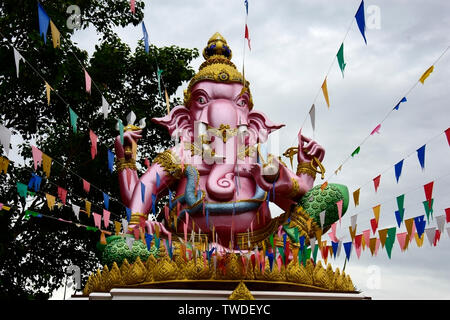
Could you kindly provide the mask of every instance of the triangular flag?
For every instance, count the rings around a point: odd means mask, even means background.
[[[332,245],[333,257],[336,258],[337,251],[339,246],[339,242],[333,242],[332,240]]]
[[[135,0],[130,0],[130,9],[133,14],[135,14]],[[149,250],[150,252],[150,249]]]
[[[359,204],[360,188],[359,188],[353,192],[353,197],[355,205],[355,207],[359,205]]]
[[[60,33],[58,29],[56,27],[52,21],[50,21],[50,24],[52,36],[53,47],[56,48],[56,47],[60,48]]]
[[[94,159],[97,153],[97,144],[98,138],[96,134],[90,129],[89,136],[90,134],[91,148],[91,158]]]
[[[164,90],[165,90],[165,100],[166,102],[167,114],[171,113],[170,112],[170,103],[169,98],[166,87]]]
[[[330,106],[328,93],[327,86],[327,80],[326,77],[323,83],[321,89],[322,87],[322,91],[328,107],[329,109]]]
[[[433,217],[433,207],[434,199],[431,199],[431,201],[423,201],[424,208],[427,216],[427,221],[431,220],[430,219],[430,214],[432,219]],[[431,204],[431,209],[430,206],[430,202]]]
[[[321,212],[320,211],[320,215],[319,213],[321,228],[323,229],[325,218],[326,211],[325,210]]]
[[[397,197],[396,196],[397,204],[399,210],[404,209],[404,202],[405,194],[403,194],[401,195]]]
[[[364,246],[369,246],[370,242],[370,229],[366,229],[368,230],[364,230],[363,233],[364,242]]]
[[[110,219],[110,212],[107,210],[103,209],[103,220],[105,228],[108,228]]]
[[[101,229],[101,215],[94,212],[93,211],[94,225],[100,229]]]
[[[148,35],[144,22],[142,22],[142,26],[143,36],[144,36],[143,38],[145,46],[145,49],[146,53],[149,53],[149,39]]]
[[[27,195],[28,188],[27,190],[27,185],[19,182],[16,183],[17,189],[18,194],[26,199]]]
[[[110,199],[109,195],[103,192],[104,204],[105,208],[108,209],[109,209],[109,197]]]
[[[51,170],[52,158],[47,155],[43,153],[42,156],[42,164],[43,170],[46,175],[47,178],[49,178]]]
[[[46,93],[48,105],[50,105],[50,90],[53,90],[53,88],[46,82],[45,81]]]
[[[115,235],[119,235],[121,231],[122,226],[120,222],[116,221],[114,221],[115,233]]]
[[[434,70],[434,66],[432,66],[426,70],[420,78],[419,80],[423,85],[424,83],[424,82]]]
[[[40,165],[42,165],[42,151],[40,151],[37,147],[33,146],[32,147],[32,154],[34,163],[34,167],[35,171],[37,170],[37,166]]]
[[[352,242],[351,241],[349,242],[343,243],[346,256],[347,261],[349,261],[351,253],[352,246]]]
[[[402,208],[403,209],[396,210],[395,213],[396,218],[399,229],[401,225],[401,224],[403,221],[404,213],[404,209]]]
[[[377,222],[379,221],[380,211],[381,204],[380,206],[380,204],[378,205],[374,207],[373,206],[373,210],[374,216]]]
[[[378,124],[372,131],[370,135],[372,135],[376,133],[380,134],[379,133],[380,128],[381,130],[381,124]]]
[[[378,221],[374,218],[370,220],[370,222],[373,234],[375,234],[376,231],[378,227]]]
[[[70,120],[73,131],[73,133],[76,133],[77,129],[77,122],[78,116],[69,106]]]
[[[367,41],[365,35],[365,31],[366,27],[365,22],[364,5],[364,1],[361,1],[361,3],[357,11],[355,16],[357,23],[359,29],[363,37],[366,44],[367,44]]]
[[[338,210],[339,223],[341,224],[342,212],[343,200],[340,200],[337,202],[336,203]]]
[[[379,238],[377,238],[376,241],[375,249],[374,254],[376,256],[381,242]]]
[[[127,222],[130,222],[132,213],[131,211],[132,210],[127,207],[125,207],[126,211],[127,218]]]
[[[311,107],[310,111],[309,112],[310,117],[313,130],[314,132],[315,130],[315,106],[314,103]]]
[[[44,35],[44,41],[46,44],[46,41],[48,26],[50,22],[50,18],[42,7],[38,1],[38,12],[39,26],[39,30],[40,36]]]
[[[395,165],[395,174],[397,182],[398,183],[400,175],[401,175],[403,163],[404,160],[402,160],[396,164]]]
[[[4,126],[0,124],[0,140],[3,147],[3,149],[6,155],[8,156],[10,148],[11,132],[9,129]]]
[[[415,237],[416,243],[418,247],[422,247],[424,238],[425,238],[424,234],[421,234],[423,235],[419,237],[419,236],[416,232]]]
[[[113,171],[114,155],[108,148],[108,168],[112,174]]]
[[[328,186],[328,182],[327,181],[323,183],[320,188],[321,188],[321,192],[322,191]]]
[[[418,159],[421,166],[422,170],[424,170],[425,164],[425,149],[426,145],[423,145],[422,147],[417,150]]]
[[[384,248],[387,237],[387,235],[388,229],[381,229],[383,230],[378,230],[379,236],[380,241],[383,248]]]
[[[131,237],[126,237],[126,242],[128,247],[130,251],[132,251],[134,240],[135,242],[135,238]]]
[[[87,93],[91,94],[91,78],[87,71],[85,70],[84,69],[85,77],[85,89]]]
[[[360,152],[360,146],[359,146],[352,152],[351,156],[353,157]]]
[[[410,218],[405,220],[404,221],[407,232],[407,234],[408,234],[410,238],[413,231],[414,222],[414,218]]]
[[[414,224],[416,228],[416,231],[419,237],[420,238],[424,232],[426,224],[425,217],[423,214],[422,216],[418,216],[414,218]]]
[[[72,204],[72,209],[77,219],[78,221],[79,219],[79,217],[80,207],[74,204]]]
[[[450,221],[450,208],[446,208],[445,210],[446,218],[446,222],[449,223]]]
[[[391,259],[391,254],[393,246],[395,241],[395,236],[394,238],[388,237],[386,240],[385,245],[386,251],[388,255],[389,259]]]
[[[406,240],[407,232],[405,232],[397,234],[397,239],[401,249],[403,252],[405,249],[405,244]]]
[[[108,115],[110,111],[110,107],[108,103],[104,97],[103,96],[102,94],[102,110],[104,117],[104,119],[107,119]]]
[[[67,190],[59,186],[58,187],[57,189],[58,197],[65,206],[66,202]]]
[[[426,197],[427,202],[428,200],[428,206],[430,210],[432,206],[432,203],[430,201],[432,198],[432,194],[434,181],[433,181],[429,183],[425,185],[424,184],[424,189]]]
[[[375,253],[376,248],[377,238],[371,238],[368,246],[371,252],[372,257]]]
[[[433,246],[434,240],[436,233],[436,227],[425,228],[425,232],[430,244],[430,246]]]
[[[339,50],[337,54],[337,58],[340,69],[341,69],[342,75],[344,78],[344,71],[346,64],[344,61],[344,43],[342,43]]]
[[[445,216],[443,215],[439,215],[441,216],[436,216],[436,221],[437,227],[440,233],[442,233],[444,232],[445,222]]]
[[[399,107],[402,102],[407,102],[407,101],[406,97],[403,97],[394,108],[395,110],[399,110]]]
[[[447,141],[450,147],[450,128],[449,128],[445,130],[445,134],[446,134]]]
[[[245,28],[245,40],[246,38],[248,42],[248,46],[251,51],[251,49],[249,34],[248,27],[246,23]]]
[[[91,202],[87,200],[85,200],[85,209],[88,216],[89,217],[90,217],[91,211]]]
[[[128,231],[128,221],[125,219],[121,219],[122,223],[122,229],[124,234],[126,234]]]
[[[47,204],[51,212],[53,210],[56,200],[56,198],[54,196],[47,193],[46,194]]]
[[[87,193],[89,193],[90,189],[90,183],[83,179],[82,178],[83,184],[83,190]]]
[[[378,175],[377,177],[373,179],[375,191],[376,193],[378,189],[380,183],[381,175]]]
[[[20,62],[21,60],[25,61],[25,60],[21,54],[13,47],[14,56],[16,68],[17,78],[19,78],[19,70]]]
[[[8,167],[9,165],[9,161],[10,163],[9,159],[2,157],[0,157],[0,173],[4,172],[2,173],[6,174],[7,172]]]
[[[351,217],[351,225],[352,229],[355,229],[356,228],[357,218],[358,215],[356,214],[352,216]]]
[[[349,230],[352,241],[355,239],[356,233],[356,224],[354,228],[353,229],[350,225],[349,227]]]

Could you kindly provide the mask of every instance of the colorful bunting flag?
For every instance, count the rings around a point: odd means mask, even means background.
[[[344,71],[346,64],[344,61],[344,43],[342,43],[339,50],[337,54],[337,58],[340,69],[342,73],[343,79],[344,77]]]
[[[338,210],[339,223],[341,224],[342,212],[343,200],[340,200],[337,202],[336,203]]]
[[[91,202],[87,200],[85,200],[85,209],[88,216],[89,217],[90,217],[91,211]]]
[[[315,106],[314,103],[311,107],[310,111],[309,112],[311,122],[313,130],[314,132],[315,130]]]
[[[367,46],[367,41],[365,35],[365,31],[366,27],[365,22],[364,3],[364,1],[361,1],[361,3],[357,11],[355,16],[357,23],[359,29],[363,37],[366,44]]]
[[[10,163],[9,159],[5,158],[0,156],[0,173],[2,173],[6,174],[7,172],[8,167],[9,165],[9,161]]]
[[[166,87],[164,90],[165,90],[165,100],[166,102],[167,114],[171,113],[170,112],[170,103],[169,98]]]
[[[359,146],[352,152],[351,156],[353,157],[360,152],[360,146]]]
[[[319,215],[321,227],[323,229],[325,218],[326,211],[325,210],[321,212],[320,213]]]
[[[104,227],[107,228],[108,228],[110,219],[110,212],[107,210],[103,209],[103,217]]]
[[[381,206],[380,204],[372,208],[373,210],[374,216],[377,222],[379,221],[380,211]]]
[[[322,88],[322,90],[325,100],[329,109],[330,106],[328,93],[327,86],[327,79],[325,78],[321,88]]]
[[[397,239],[400,246],[401,251],[404,251],[405,249],[405,244],[406,240],[407,232],[405,232],[397,234]]]
[[[372,131],[370,135],[372,135],[376,133],[380,134],[379,133],[380,128],[381,130],[381,124],[378,124]]]
[[[423,233],[421,237],[420,238],[416,232],[415,237],[416,243],[418,247],[422,247],[424,238],[425,238],[424,234]]]
[[[426,70],[420,78],[419,80],[423,85],[424,83],[424,82],[434,70],[434,66],[432,66]]]
[[[83,190],[87,193],[89,193],[90,189],[90,183],[83,179],[82,178],[83,184]]]
[[[352,229],[356,229],[357,215],[356,213],[355,215],[351,216],[351,225]]]
[[[5,152],[6,156],[8,156],[10,148],[10,144],[11,136],[12,134],[10,130],[4,126],[0,124],[0,140],[3,147],[3,151]]]
[[[89,136],[90,134],[91,148],[91,155],[92,159],[94,159],[97,153],[97,145],[98,137],[90,128]]]
[[[109,195],[103,192],[104,204],[105,208],[108,209],[109,209],[109,197],[110,199]]]
[[[381,175],[378,175],[377,177],[373,179],[375,191],[376,193],[378,189],[380,183]]]
[[[142,22],[143,39],[144,40],[145,48],[146,53],[149,53],[149,39],[148,35],[144,22]]]
[[[431,199],[431,201],[425,200],[427,201],[423,201],[424,208],[427,216],[427,221],[429,221],[431,214],[431,218],[433,218],[433,207],[434,199]],[[431,206],[431,208],[429,207]],[[431,202],[431,205],[430,204]]]
[[[353,196],[355,207],[359,205],[359,204],[360,188],[359,188],[353,192]]]
[[[349,261],[351,253],[352,246],[352,242],[351,241],[349,242],[343,243],[346,256],[347,261]]]
[[[395,165],[395,174],[397,182],[398,183],[400,175],[401,175],[403,163],[404,160],[402,160],[396,164]]]
[[[87,93],[91,94],[91,78],[87,71],[85,70],[84,69],[85,79],[85,89]]]
[[[15,62],[16,68],[17,78],[19,78],[19,72],[20,62],[21,60],[25,62],[25,60],[21,54],[13,47],[13,50]]]
[[[50,105],[50,91],[54,89],[46,82],[45,81],[46,93],[46,94],[48,105]]]
[[[135,0],[130,0],[130,9],[133,14],[135,14]],[[149,251],[151,250],[149,249],[148,249]]]
[[[424,232],[426,224],[425,217],[423,214],[422,216],[418,216],[414,218],[414,224],[416,228],[416,231],[419,237],[420,238]]]
[[[66,204],[66,202],[67,190],[59,186],[58,185],[57,194],[58,192],[58,197],[65,206]]]
[[[395,215],[397,222],[399,229],[401,225],[401,224],[403,221],[404,214],[404,210],[403,208],[395,211]]]
[[[128,223],[130,222],[125,219],[121,219],[122,223],[122,229],[124,234],[126,234],[128,231]]]
[[[246,23],[245,26],[245,40],[246,38],[248,42],[248,46],[251,51],[251,49],[249,34],[248,27]]]
[[[38,1],[38,10],[39,28],[40,36],[44,35],[44,43],[46,43],[47,32],[50,21],[50,18],[42,7]]]
[[[79,219],[79,217],[80,207],[74,204],[72,204],[72,209],[77,219],[78,221]]]
[[[394,108],[394,110],[399,110],[399,107],[402,102],[407,102],[407,101],[406,97],[403,97]]]
[[[434,181],[433,181],[429,183],[425,185],[424,184],[424,189],[426,197],[427,202],[428,200],[428,206],[430,210],[432,205],[431,201],[433,188]]]
[[[70,120],[73,131],[73,133],[76,133],[77,129],[77,122],[78,116],[69,106]]]
[[[101,215],[94,212],[93,211],[94,225],[100,229],[101,229]]]
[[[124,144],[124,127],[122,122],[119,118],[118,123],[120,136],[120,140],[122,145]]]
[[[37,166],[40,165],[42,165],[42,151],[40,151],[37,147],[33,146],[32,147],[32,154],[34,163],[34,167],[35,171],[37,170]]]
[[[108,168],[112,174],[113,171],[114,155],[108,148]]]
[[[422,147],[417,150],[417,153],[420,165],[421,165],[422,170],[424,170],[425,162],[425,149],[426,145],[423,145]]]
[[[27,187],[28,186],[22,183],[18,182],[16,183],[17,189],[17,191],[19,195],[20,196],[26,199],[28,190]]]
[[[446,208],[445,210],[446,218],[446,223],[449,223],[450,221],[450,208]]]
[[[39,191],[42,178],[39,176],[33,173],[32,172],[32,177],[29,182],[28,185],[28,189],[34,189],[36,192]]]
[[[130,210],[127,206],[125,209],[126,209],[127,221],[130,222],[131,218],[131,213],[132,215],[131,208]]]
[[[376,231],[378,227],[378,222],[376,218],[374,218],[370,220],[370,222],[373,234],[375,234]]]
[[[445,225],[445,216],[443,215],[439,215],[441,216],[436,216],[436,221],[437,227],[440,233],[443,233]]]
[[[53,47],[56,48],[56,47],[60,48],[60,33],[59,31],[52,21],[50,21],[50,24],[52,36]]]
[[[380,241],[383,248],[384,248],[387,237],[387,235],[388,229],[381,229],[383,230],[378,230],[379,236]]]
[[[53,210],[56,200],[55,196],[51,195],[47,193],[46,194],[47,204],[51,212]]]
[[[404,202],[405,194],[403,194],[397,197],[396,198],[398,209],[400,210],[404,209]]]
[[[43,170],[46,175],[47,178],[49,178],[51,170],[52,158],[47,155],[43,153],[42,154],[42,164]]]
[[[436,234],[436,227],[428,227],[430,228],[426,228],[425,231],[428,241],[429,239],[430,246],[433,246],[434,241]]]
[[[446,134],[447,141],[450,147],[450,128],[449,128],[445,130],[445,134]]]

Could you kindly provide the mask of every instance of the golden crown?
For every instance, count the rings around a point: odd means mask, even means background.
[[[208,80],[225,83],[242,83],[250,95],[249,109],[253,107],[252,99],[249,88],[249,82],[245,80],[244,76],[238,71],[235,65],[231,62],[232,52],[225,39],[220,33],[216,32],[208,41],[207,45],[203,51],[203,56],[206,61],[202,63],[197,74],[192,78],[188,86],[187,90],[184,91],[184,104],[187,108],[190,102],[191,91],[194,85],[198,82]]]

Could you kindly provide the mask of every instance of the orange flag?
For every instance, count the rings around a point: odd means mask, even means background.
[[[322,187],[320,187],[322,191],[328,186],[328,182],[324,182],[321,186]]]
[[[380,210],[381,205],[380,204],[374,207],[373,208],[374,216],[378,224],[379,220]]]
[[[51,168],[52,158],[43,153],[42,154],[42,164],[43,170],[46,175],[47,179],[50,175]]]
[[[55,203],[55,196],[51,195],[46,193],[46,197],[48,206],[51,211],[53,210]]]
[[[54,48],[58,47],[59,49],[60,47],[60,33],[59,31],[51,20],[50,19],[50,24],[52,36],[52,40]]]
[[[423,85],[424,83],[424,82],[434,70],[434,66],[431,66],[430,68],[425,71],[419,80]]]
[[[387,235],[387,233],[388,229],[384,229],[382,230],[378,230],[380,241],[382,245],[383,249],[386,241]]]
[[[353,192],[353,196],[355,205],[355,207],[359,205],[360,187],[359,189],[358,189]]]
[[[118,236],[121,230],[121,223],[116,221],[114,221],[115,229],[116,236],[117,234]]]
[[[325,77],[324,83],[323,81],[322,88],[323,94],[327,104],[328,108],[330,107],[329,99],[328,94],[326,78]]]
[[[425,233],[423,233],[419,239],[418,234],[417,232],[415,235],[415,237],[416,243],[418,247],[422,247],[425,236],[424,237]]]
[[[350,234],[352,241],[354,241],[356,234],[356,229],[357,225],[355,225],[354,231],[350,225],[349,228]]]
[[[86,200],[85,201],[85,208],[88,215],[88,217],[90,217],[91,209],[91,202],[90,202]]]

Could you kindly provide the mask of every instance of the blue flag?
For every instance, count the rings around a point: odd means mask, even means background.
[[[347,260],[348,262],[350,257],[352,247],[352,243],[351,241],[349,242],[343,243],[344,247]]]
[[[142,28],[144,37],[143,39],[145,43],[145,49],[146,53],[149,53],[149,46],[148,35],[144,22],[142,22]]]
[[[248,0],[244,0],[244,2],[246,10],[246,14],[248,15]]]
[[[422,216],[418,216],[414,218],[415,228],[416,226],[416,231],[419,237],[420,238],[424,232],[426,224],[425,217],[423,214]]]
[[[407,102],[407,101],[406,97],[403,97],[394,108],[395,110],[399,110],[399,105],[403,102]]]
[[[285,250],[286,246],[287,239],[287,235],[285,232],[283,235],[283,247]]]
[[[112,174],[113,171],[114,155],[109,149],[108,152],[108,168]]]
[[[153,238],[154,237],[150,234],[145,233],[146,244],[147,246],[148,251],[150,251],[151,247],[151,242]]]
[[[364,1],[362,0],[358,10],[355,16],[359,29],[363,37],[366,44],[367,44],[367,41],[365,35],[365,22],[364,5]]]
[[[160,184],[160,177],[158,173],[156,171],[156,187],[159,188]]]
[[[274,254],[272,253],[268,253],[270,252],[266,251],[266,254],[269,260],[270,271],[272,271],[273,264],[274,258]]]
[[[424,169],[425,163],[425,149],[426,145],[423,145],[422,147],[417,150],[417,153],[418,157],[422,170]]]
[[[50,18],[42,7],[38,1],[38,10],[39,28],[40,36],[44,35],[44,41],[46,44],[47,32],[50,21]]]
[[[404,214],[405,209],[403,208],[400,209],[395,211],[395,214],[398,226],[400,229],[400,226],[403,220]]]
[[[303,251],[305,242],[305,236],[301,236],[299,240],[300,244],[300,250]]]
[[[173,209],[172,208],[172,192],[169,188],[169,210]]]
[[[156,194],[151,193],[153,194],[151,195],[152,199],[152,210],[153,214],[157,215],[156,214],[156,198],[157,198]]]
[[[32,177],[29,182],[28,187],[29,189],[33,189],[37,192],[39,191],[42,178],[36,174],[32,173]]]
[[[209,231],[209,211],[207,207],[206,209],[206,225]]]
[[[108,209],[109,209],[109,195],[105,193],[103,193],[104,203],[105,208]]]
[[[337,250],[338,248],[339,242],[333,242],[332,240],[332,245],[333,255],[335,259],[336,257]]]
[[[143,204],[145,201],[145,189],[146,189],[144,184],[141,182],[141,197]]]
[[[395,165],[395,174],[397,182],[398,183],[400,175],[401,175],[403,163],[404,160],[402,160],[396,164]]]
[[[131,216],[131,209],[130,209],[127,207],[126,206],[127,221],[130,222]]]

